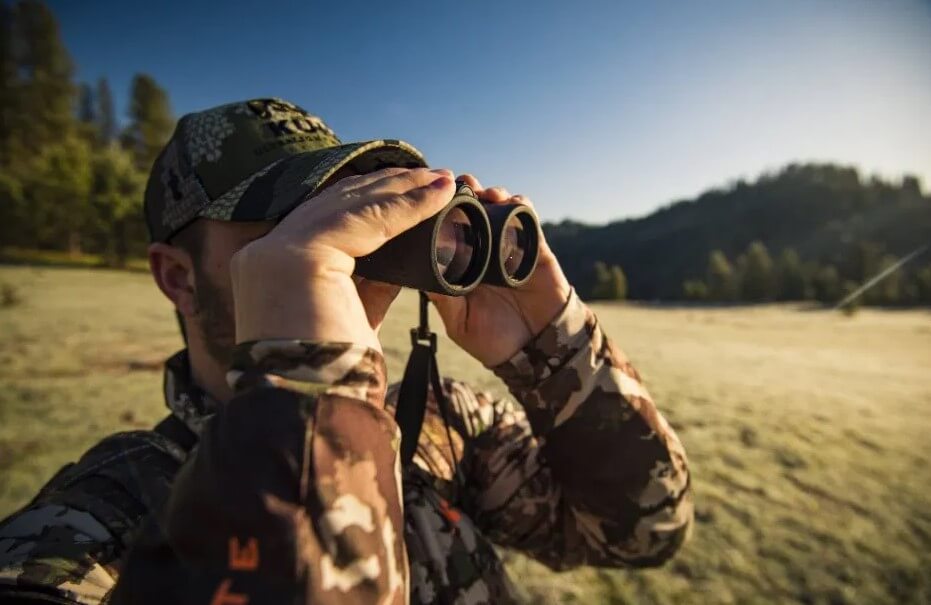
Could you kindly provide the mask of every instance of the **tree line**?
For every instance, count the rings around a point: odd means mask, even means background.
[[[828,304],[836,303],[874,276],[893,266],[899,259],[895,256],[883,253],[881,247],[873,243],[865,243],[858,246],[852,269],[843,273],[834,265],[803,261],[793,248],[785,248],[774,261],[766,247],[761,241],[754,241],[733,263],[720,249],[709,253],[705,278],[688,280],[683,283],[683,297],[689,300],[723,302],[756,302],[813,300]],[[894,271],[863,294],[861,301],[865,304],[889,306],[931,304],[931,264],[911,269]]]
[[[812,261],[804,262],[793,248],[785,248],[774,260],[765,244],[756,239],[732,261],[718,248],[709,253],[704,277],[685,280],[682,285],[682,299],[695,302],[748,303],[795,301],[816,301],[826,304],[835,304],[873,277],[891,268],[900,259],[883,251],[881,246],[869,242],[858,245],[851,267],[844,274],[832,263],[823,264]],[[862,295],[857,304],[892,306],[909,306],[931,304],[931,264],[893,271]],[[622,267],[597,260],[593,266],[594,280],[587,297],[594,300],[622,300],[627,298],[627,280]]]
[[[148,74],[136,74],[131,83],[126,125],[120,126],[108,80],[101,78],[92,84],[74,82],[74,64],[62,41],[56,19],[49,8],[37,0],[21,0],[11,4],[0,3],[0,241],[3,245],[101,255],[112,265],[122,266],[130,256],[143,256],[147,240],[142,211],[143,190],[153,161],[173,130],[175,123],[166,91]]]
[[[907,254],[931,242],[931,196],[923,193],[919,179],[908,175],[895,179],[861,175],[856,168],[829,164],[792,164],[748,182],[741,180],[659,209],[645,217],[592,226],[571,221],[543,225],[546,237],[575,287],[585,296],[598,299],[608,283],[604,267],[623,267],[627,297],[636,300],[684,300],[718,302],[749,302],[811,300],[831,304]],[[883,279],[863,296],[862,303],[878,305],[931,305],[931,251],[927,251]]]

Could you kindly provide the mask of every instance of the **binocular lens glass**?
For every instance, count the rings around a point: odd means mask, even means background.
[[[477,247],[477,235],[467,214],[461,208],[454,208],[446,214],[440,227],[436,242],[437,250],[436,256],[440,271],[447,282],[459,285],[461,281],[471,264]]]
[[[505,271],[508,277],[514,279],[524,277],[516,275],[520,268],[529,245],[529,239],[525,230],[525,226],[518,216],[512,216],[505,226],[501,241],[500,259],[503,259]]]

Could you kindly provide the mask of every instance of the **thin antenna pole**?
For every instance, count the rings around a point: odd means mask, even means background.
[[[929,246],[926,244],[913,251],[868,280],[857,289],[834,306],[833,310],[840,309],[847,305],[887,276],[915,257],[927,250]]]

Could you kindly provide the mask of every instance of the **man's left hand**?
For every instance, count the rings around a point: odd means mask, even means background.
[[[443,321],[448,335],[456,344],[489,368],[508,360],[554,319],[568,301],[571,287],[541,232],[539,239],[539,254],[537,266],[530,280],[518,288],[500,287],[482,284],[465,296],[457,297],[429,294]],[[483,189],[475,177],[468,175],[458,177],[471,187],[481,201],[487,203],[533,205],[523,196],[511,196],[505,189],[498,187]]]

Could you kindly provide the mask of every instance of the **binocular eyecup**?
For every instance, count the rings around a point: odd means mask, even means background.
[[[538,219],[529,207],[518,204],[496,204],[479,202],[472,188],[457,180],[457,190],[451,201],[440,212],[390,240],[373,253],[356,259],[355,274],[369,279],[420,290],[455,296],[465,295],[482,283],[503,287],[519,287],[530,279],[538,261],[540,227]]]

